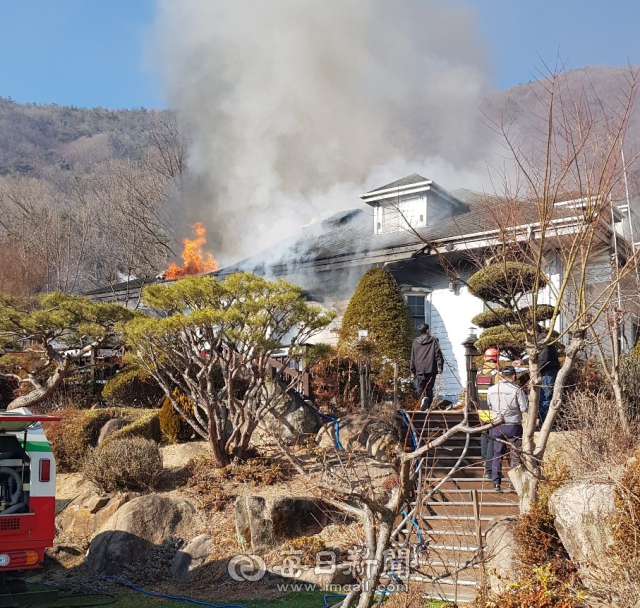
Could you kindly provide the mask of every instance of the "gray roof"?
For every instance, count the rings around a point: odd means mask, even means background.
[[[372,211],[368,208],[358,208],[340,212],[321,222],[304,228],[301,233],[236,263],[218,270],[215,274],[224,276],[238,271],[248,271],[267,276],[286,276],[302,268],[316,267],[328,269],[342,264],[355,265],[365,265],[387,260],[395,255],[395,259],[408,258],[429,244],[458,238],[492,228],[491,221],[481,203],[482,197],[470,191],[460,190],[450,193],[463,203],[460,213],[436,224],[417,229],[415,233],[407,230],[374,235]]]
[[[83,295],[96,297],[101,296],[109,296],[110,294],[121,293],[129,290],[135,293],[143,287],[148,284],[154,283],[160,280],[156,277],[147,277],[142,279],[139,278],[108,285],[86,292]]]

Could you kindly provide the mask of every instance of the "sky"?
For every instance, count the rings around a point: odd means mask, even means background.
[[[167,107],[149,41],[157,10],[156,0],[0,0],[0,96],[10,97],[20,102],[53,103],[83,107],[103,106],[108,108]],[[503,89],[532,80],[544,69],[544,63],[554,64],[558,55],[572,68],[590,65],[640,65],[640,39],[636,31],[640,21],[640,4],[635,0],[616,0],[606,3],[600,0],[442,0],[446,3],[470,6],[475,11],[480,35],[487,40],[493,63],[493,88]]]

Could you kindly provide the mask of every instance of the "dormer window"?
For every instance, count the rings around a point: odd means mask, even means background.
[[[426,227],[428,222],[432,225],[463,210],[464,205],[435,183],[417,174],[407,177],[362,195],[361,198],[373,208],[373,230],[374,234],[397,232],[403,231],[407,232]]]

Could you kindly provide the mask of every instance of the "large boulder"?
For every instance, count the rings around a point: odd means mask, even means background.
[[[282,396],[274,407],[264,415],[252,436],[252,443],[258,446],[271,444],[273,440],[272,435],[274,434],[282,440],[286,445],[292,445],[300,443],[307,437],[316,433],[320,427],[320,420],[313,405],[307,402],[294,393],[287,393]]]
[[[576,566],[586,587],[595,591],[601,587],[602,581],[606,580],[609,569],[608,553],[614,542],[612,525],[615,513],[614,498],[614,485],[610,483],[575,482],[561,487],[552,494],[549,501],[549,509],[555,520],[556,529],[565,549]]]
[[[85,492],[70,502],[62,512],[58,519],[59,535],[72,542],[85,547],[89,540],[114,514],[118,509],[130,500],[130,495],[125,493],[117,495],[97,495]]]
[[[244,550],[252,549],[256,551],[276,545],[287,539],[303,536],[309,536],[320,532],[327,523],[327,514],[330,509],[326,504],[314,498],[282,496],[266,497],[253,495],[237,497],[235,508],[235,524],[237,536],[240,544]]]
[[[346,450],[365,453],[379,461],[386,460],[399,440],[398,430],[391,424],[380,418],[374,417],[365,413],[354,413],[338,419],[339,430],[337,436],[340,445]],[[322,448],[328,448],[337,447],[336,436],[336,426],[334,422],[329,422],[322,427],[317,436],[317,444]]]
[[[499,594],[509,588],[509,584],[515,582],[519,577],[517,570],[517,547],[515,537],[515,528],[517,524],[517,518],[510,516],[504,516],[493,519],[488,525],[485,534],[484,556],[486,560],[487,571],[489,576],[489,583],[492,593]]]
[[[185,582],[191,579],[196,573],[199,568],[204,565],[211,554],[215,545],[214,539],[208,534],[202,534],[194,538],[176,554],[171,563],[171,571],[173,578],[179,582]]]
[[[91,571],[97,574],[119,574],[128,566],[144,560],[155,547],[159,547],[173,539],[190,539],[204,528],[204,523],[194,507],[189,501],[164,495],[152,494],[134,499],[122,506],[100,529],[91,540],[86,562]]]

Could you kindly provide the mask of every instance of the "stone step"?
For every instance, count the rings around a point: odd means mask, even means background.
[[[454,472],[454,478],[462,477],[466,478],[470,477],[475,478],[483,478],[485,473],[484,467],[483,463],[475,462],[476,463],[466,464],[462,463]],[[444,466],[440,463],[436,463],[430,467],[428,462],[426,468],[430,478],[434,478],[441,479],[452,472],[454,462],[449,466]]]
[[[481,505],[488,503],[505,503],[513,507],[517,512],[518,508],[518,502],[517,495],[512,492],[497,493],[493,491],[492,487],[486,488],[478,488],[478,500]],[[447,503],[466,502],[472,504],[473,500],[471,494],[471,490],[448,489],[444,491],[438,491],[429,497],[428,502],[442,502]]]
[[[444,493],[452,489],[467,490],[477,489],[478,491],[493,492],[493,486],[491,480],[485,480],[482,475],[477,475],[473,476],[467,475],[463,476],[456,472],[454,476],[444,481],[440,488]],[[442,481],[442,477],[435,477],[431,475],[423,479],[423,492],[428,491],[430,487],[435,487],[438,483]],[[511,494],[515,499],[515,491],[507,492],[506,487],[506,482],[503,481],[503,494]]]
[[[431,501],[426,504],[423,503],[421,511],[424,516],[463,517],[473,517],[473,503],[468,502],[462,503],[452,503]],[[479,503],[479,509],[481,520],[486,517],[491,518],[512,514],[514,510],[517,511],[517,505],[504,502],[495,501]]]
[[[423,581],[421,587],[422,596],[424,599],[439,600],[448,602],[465,603],[471,602],[475,599],[477,591],[477,579],[457,577],[457,586],[455,580],[451,578],[446,578],[436,582],[427,582],[428,577],[423,577]]]
[[[446,466],[450,468],[456,465],[456,464],[460,459],[462,452],[458,450],[458,453],[445,451],[440,451],[436,453],[429,453],[425,461],[427,465]],[[468,450],[462,457],[459,467],[478,466],[482,466],[484,469],[484,462],[480,457],[479,448],[474,454],[474,450]]]
[[[436,584],[425,585],[423,596],[426,599],[436,600],[453,603],[457,605],[461,603],[471,603],[476,599],[477,591],[477,583],[468,586],[458,583],[441,581]]]

